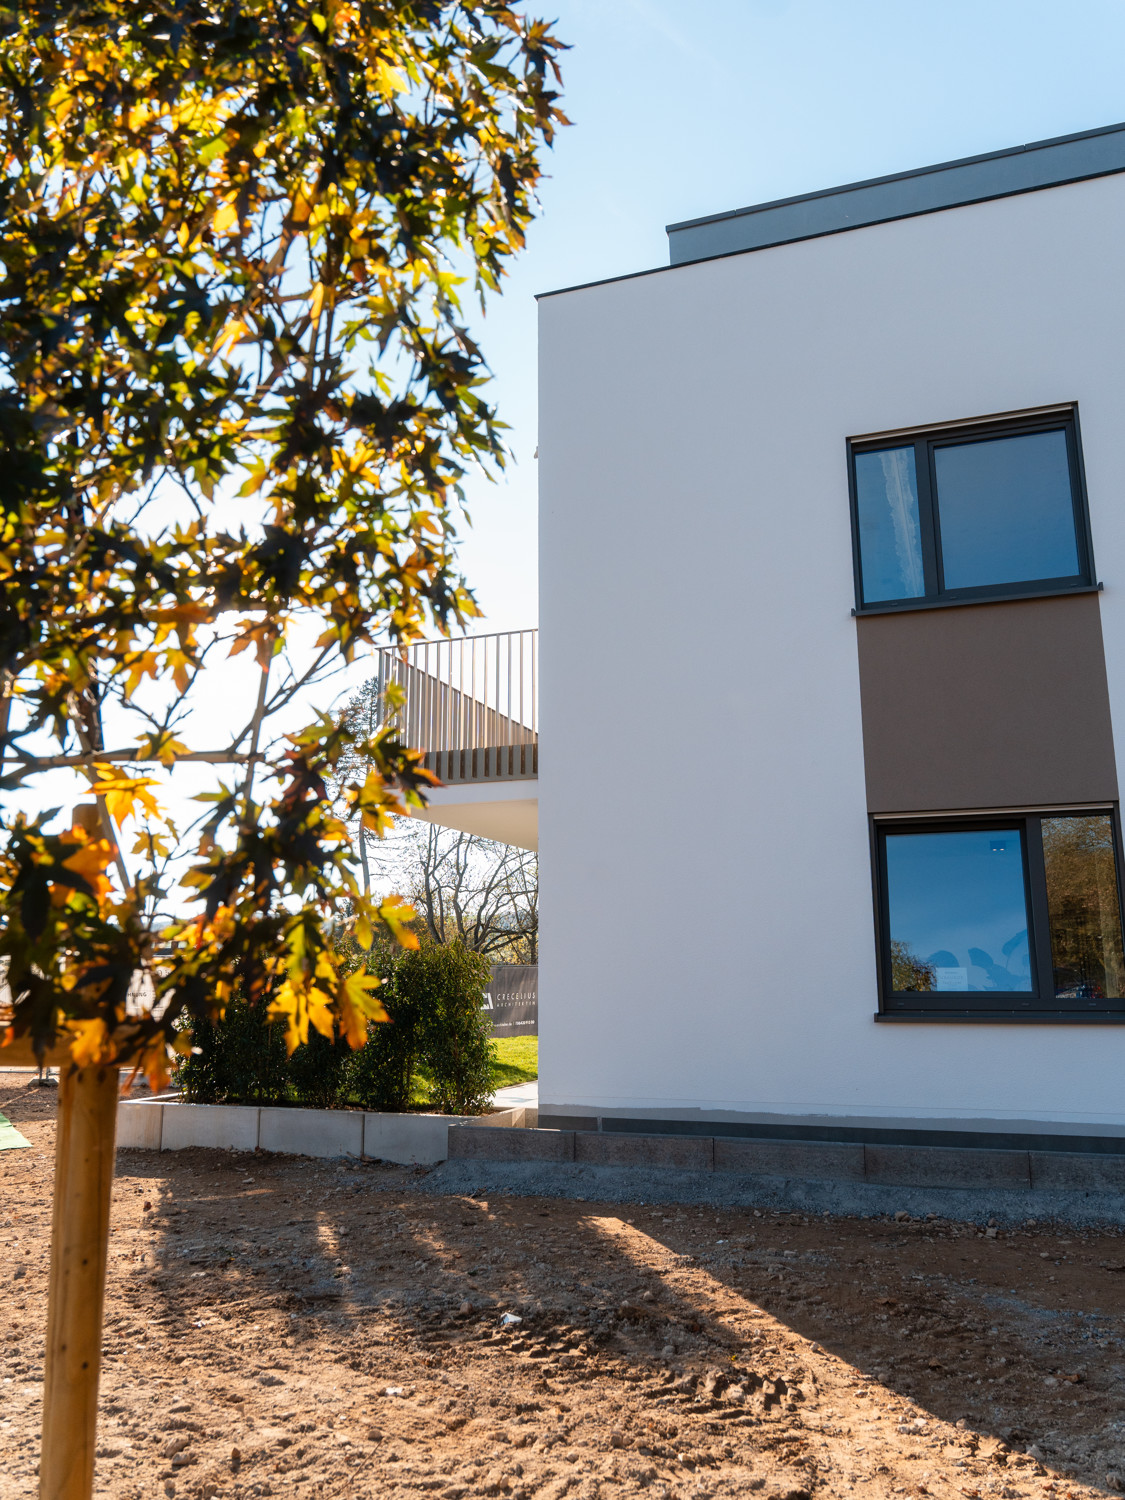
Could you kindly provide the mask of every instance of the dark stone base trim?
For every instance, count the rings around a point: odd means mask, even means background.
[[[765,1139],[753,1140],[710,1136],[536,1129],[528,1130],[473,1125],[449,1127],[449,1159],[489,1162],[568,1162],[606,1168],[682,1171],[896,1187],[1019,1191],[1023,1193],[1073,1191],[1125,1193],[1125,1154],[950,1146]]]
[[[959,1147],[995,1151],[1009,1150],[1125,1156],[1125,1137],[993,1131],[859,1127],[828,1125],[804,1126],[716,1120],[664,1120],[624,1117],[564,1116],[541,1112],[538,1117],[540,1128],[595,1131],[611,1134],[708,1137],[744,1140],[824,1142],[923,1147]]]

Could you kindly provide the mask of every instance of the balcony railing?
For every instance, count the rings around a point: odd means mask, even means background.
[[[537,629],[417,643],[405,649],[384,648],[379,651],[379,682],[395,682],[405,691],[405,704],[393,716],[403,741],[425,752],[425,765],[447,783],[526,779],[537,777]]]

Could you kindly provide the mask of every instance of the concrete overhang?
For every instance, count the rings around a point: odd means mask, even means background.
[[[448,785],[432,789],[427,795],[427,808],[412,811],[411,815],[438,825],[535,851],[538,843],[538,808],[537,779],[529,778]]]

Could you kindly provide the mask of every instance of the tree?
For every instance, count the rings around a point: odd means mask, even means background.
[[[393,906],[371,911],[355,887],[345,826],[327,807],[324,780],[357,735],[326,716],[300,730],[291,715],[310,686],[376,638],[403,641],[474,615],[477,606],[453,568],[454,506],[468,465],[503,463],[498,419],[479,391],[486,368],[461,318],[462,289],[485,296],[523,242],[543,146],[561,117],[550,87],[558,45],[543,26],[492,0],[304,4],[289,0],[39,0],[0,8],[0,130],[6,170],[0,189],[0,421],[5,449],[0,609],[0,787],[11,793],[53,767],[79,769],[99,802],[100,826],[48,833],[46,816],[8,818],[0,876],[2,942],[15,1001],[14,1029],[46,1047],[61,1023],[83,1061],[138,1060],[159,1076],[180,1015],[222,1003],[237,975],[251,997],[284,969],[275,1005],[289,1022],[291,1046],[338,1015],[358,1035],[376,1003],[338,980],[322,918],[347,897],[364,932],[378,916],[401,928]],[[200,910],[184,921],[165,893],[183,842],[154,797],[161,777],[132,771],[139,761],[169,771],[191,760],[237,769],[214,789],[184,884]],[[365,780],[347,789],[351,806],[376,833],[422,794],[429,776],[386,727],[365,740]],[[223,745],[191,745],[182,738],[212,661],[247,651],[258,661],[254,700],[237,732]],[[320,634],[304,656],[293,637],[312,618]],[[143,970],[157,1006],[127,1000]],[[137,825],[130,851],[117,835],[128,820]]]
[[[935,969],[932,963],[918,957],[905,942],[892,940],[891,945],[892,990],[897,993],[908,992],[927,992],[933,989],[935,980]]]
[[[415,839],[416,861],[408,871],[405,890],[430,936],[440,944],[458,940],[469,950],[502,962],[537,964],[538,911],[537,856],[533,852],[431,824],[419,828]]]
[[[341,716],[341,724],[352,737],[335,766],[331,784],[346,818],[349,807],[347,790],[350,785],[366,779],[368,765],[364,750],[384,722],[383,686],[376,676],[368,680],[346,704]],[[370,895],[369,839],[373,836],[361,814],[354,819],[353,835],[359,853],[364,895]],[[387,830],[379,828],[377,836],[384,837]]]
[[[501,962],[537,964],[538,918],[537,855],[531,851],[415,819],[400,819],[385,839],[368,850],[380,885],[402,891],[416,911],[419,925],[435,943],[461,942],[468,950]]]
[[[355,737],[327,714],[302,728],[298,714],[312,687],[375,641],[403,642],[474,616],[477,606],[454,567],[455,509],[467,468],[503,464],[500,422],[481,394],[485,361],[465,326],[460,297],[495,292],[531,218],[540,154],[562,118],[553,89],[559,45],[544,24],[494,0],[0,0],[0,431],[5,470],[0,495],[0,791],[34,796],[44,772],[73,768],[96,798],[96,821],[53,832],[51,813],[6,814],[0,829],[0,948],[15,1009],[5,1035],[43,1054],[61,1036],[82,1074],[130,1062],[160,1081],[182,1017],[217,1013],[237,983],[249,1001],[268,993],[294,1047],[314,1028],[360,1043],[379,1008],[372,977],[338,967],[326,918],[348,901],[361,943],[381,924],[409,940],[401,902],[371,903],[356,886],[346,825],[330,808],[324,782]],[[384,727],[365,743],[366,778],[347,790],[351,809],[375,832],[425,794],[420,758]],[[192,719],[212,665],[245,652],[257,663],[244,720],[221,744],[199,739]],[[166,776],[189,763],[222,767],[200,824],[182,832],[157,799]],[[61,1428],[45,1447],[44,1494],[77,1450]],[[189,917],[169,893],[176,874],[196,907]]]

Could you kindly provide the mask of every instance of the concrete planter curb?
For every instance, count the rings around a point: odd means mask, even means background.
[[[165,1100],[123,1100],[117,1108],[117,1147],[126,1149],[175,1150],[196,1147],[228,1150],[277,1152],[320,1158],[377,1159],[405,1165],[427,1165],[446,1160],[450,1125],[473,1127],[485,1122],[492,1128],[522,1126],[528,1111],[514,1109],[476,1117],[244,1106],[208,1106]]]

